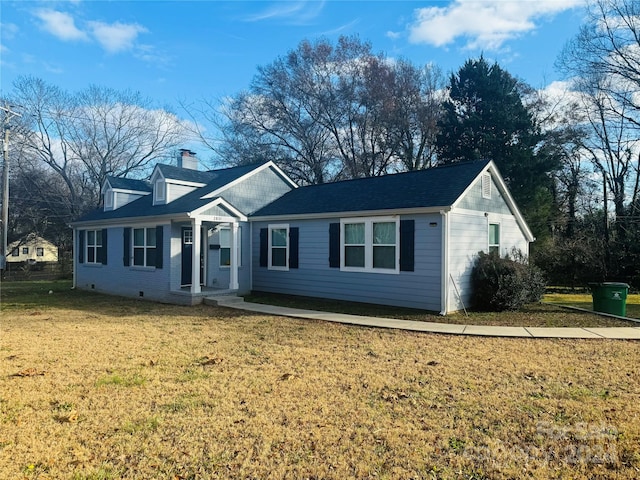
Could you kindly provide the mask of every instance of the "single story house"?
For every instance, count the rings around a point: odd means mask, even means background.
[[[9,263],[22,263],[24,262],[32,264],[41,263],[54,263],[58,261],[58,250],[57,246],[45,239],[33,233],[27,236],[24,240],[12,242],[8,247],[9,254],[6,260]]]
[[[217,292],[245,294],[252,290],[418,308],[448,314],[470,303],[470,274],[478,251],[499,251],[503,256],[515,248],[527,253],[534,238],[492,161],[480,161],[456,164],[418,171],[311,186],[298,187],[273,162],[208,171],[198,171],[192,152],[182,151],[178,166],[157,165],[148,181],[108,178],[103,187],[105,207],[74,222],[74,281],[75,287],[172,303],[194,304]]]

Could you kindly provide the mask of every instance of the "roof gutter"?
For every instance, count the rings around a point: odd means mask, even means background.
[[[119,218],[90,220],[70,222],[69,224],[71,228],[83,226],[121,225],[131,225],[143,223],[156,223],[169,220],[189,220],[190,218],[185,212],[180,214],[170,214],[151,216],[125,217]]]
[[[422,207],[402,208],[355,211],[346,211],[324,212],[301,214],[291,214],[248,216],[249,221],[270,221],[293,220],[303,220],[322,219],[340,217],[360,217],[379,216],[400,215],[429,214],[440,213],[444,211],[447,212],[451,210],[451,206],[439,206],[435,207]]]

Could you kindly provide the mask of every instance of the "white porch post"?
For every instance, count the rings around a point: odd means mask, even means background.
[[[229,288],[232,290],[236,290],[239,288],[238,275],[238,250],[237,246],[238,228],[238,222],[232,222],[230,232],[231,233],[230,237],[230,281]]]
[[[202,223],[201,219],[193,218],[191,222],[193,243],[192,254],[192,267],[191,292],[193,294],[197,294],[201,292],[200,279],[200,262],[201,240],[201,227]]]
[[[77,287],[77,272],[78,250],[79,246],[78,245],[78,230],[74,228],[72,231],[73,233],[73,240],[72,238],[73,246],[72,253],[73,279],[73,283],[72,285],[74,289]],[[8,255],[7,252],[3,252]],[[6,269],[6,262],[5,267]]]

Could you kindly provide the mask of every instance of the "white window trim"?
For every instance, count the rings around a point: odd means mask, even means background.
[[[132,228],[131,235],[131,257],[130,266],[134,269],[156,269],[155,263],[154,265],[147,265],[147,251],[150,247],[156,249],[156,256],[157,254],[157,237],[156,240],[156,245],[153,247],[147,245],[147,229],[155,229],[157,225],[150,225],[146,226],[137,226]],[[144,248],[144,260],[143,265],[135,265],[135,248]],[[135,231],[140,229],[144,229],[144,246],[135,246]]]
[[[101,243],[99,244],[97,243],[98,231],[102,237],[102,229],[98,229],[94,230],[85,230],[85,263],[93,265],[102,264],[98,259],[98,248],[103,248],[104,239],[101,238]],[[95,232],[94,233],[95,244],[91,245],[89,243],[89,231]],[[94,260],[92,261],[89,260],[89,253],[90,249],[94,249]]]
[[[490,253],[491,251],[491,247],[498,247],[498,254],[501,255],[501,248],[502,232],[501,223],[494,221],[489,221],[487,228],[487,252]],[[493,245],[490,241],[490,235],[491,225],[498,225],[498,243]]]
[[[270,224],[268,227],[268,269],[270,270],[289,271],[289,250],[290,246],[289,235],[289,224]],[[285,266],[272,266],[272,230],[276,230],[278,229],[285,229],[286,233],[285,240],[286,238],[285,255]],[[280,245],[274,248],[282,248]]]
[[[347,272],[360,272],[382,274],[400,274],[400,218],[397,216],[386,216],[384,217],[365,217],[345,218],[340,220],[340,270]],[[395,269],[377,268],[373,268],[373,223],[385,223],[387,222],[394,222],[396,226],[395,259]],[[345,265],[345,224],[353,224],[356,223],[365,223],[365,267],[351,267]]]
[[[241,241],[242,235],[241,233],[242,227],[239,226],[237,229],[236,243],[237,261],[237,267],[242,267],[241,256]],[[221,259],[221,255],[219,255],[219,261],[218,259],[219,268],[224,269],[229,269],[231,265],[224,265],[220,264]],[[231,239],[231,227],[223,227],[219,229],[219,233],[224,230],[229,230],[229,238]],[[226,247],[222,245],[222,242],[220,242],[220,252],[224,248],[228,248],[231,252],[231,243]]]

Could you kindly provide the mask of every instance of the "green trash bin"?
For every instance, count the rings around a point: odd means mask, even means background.
[[[629,285],[625,283],[607,282],[602,283],[590,283],[589,286],[592,292],[593,306],[593,311],[611,314],[624,317],[626,314],[626,302]]]

